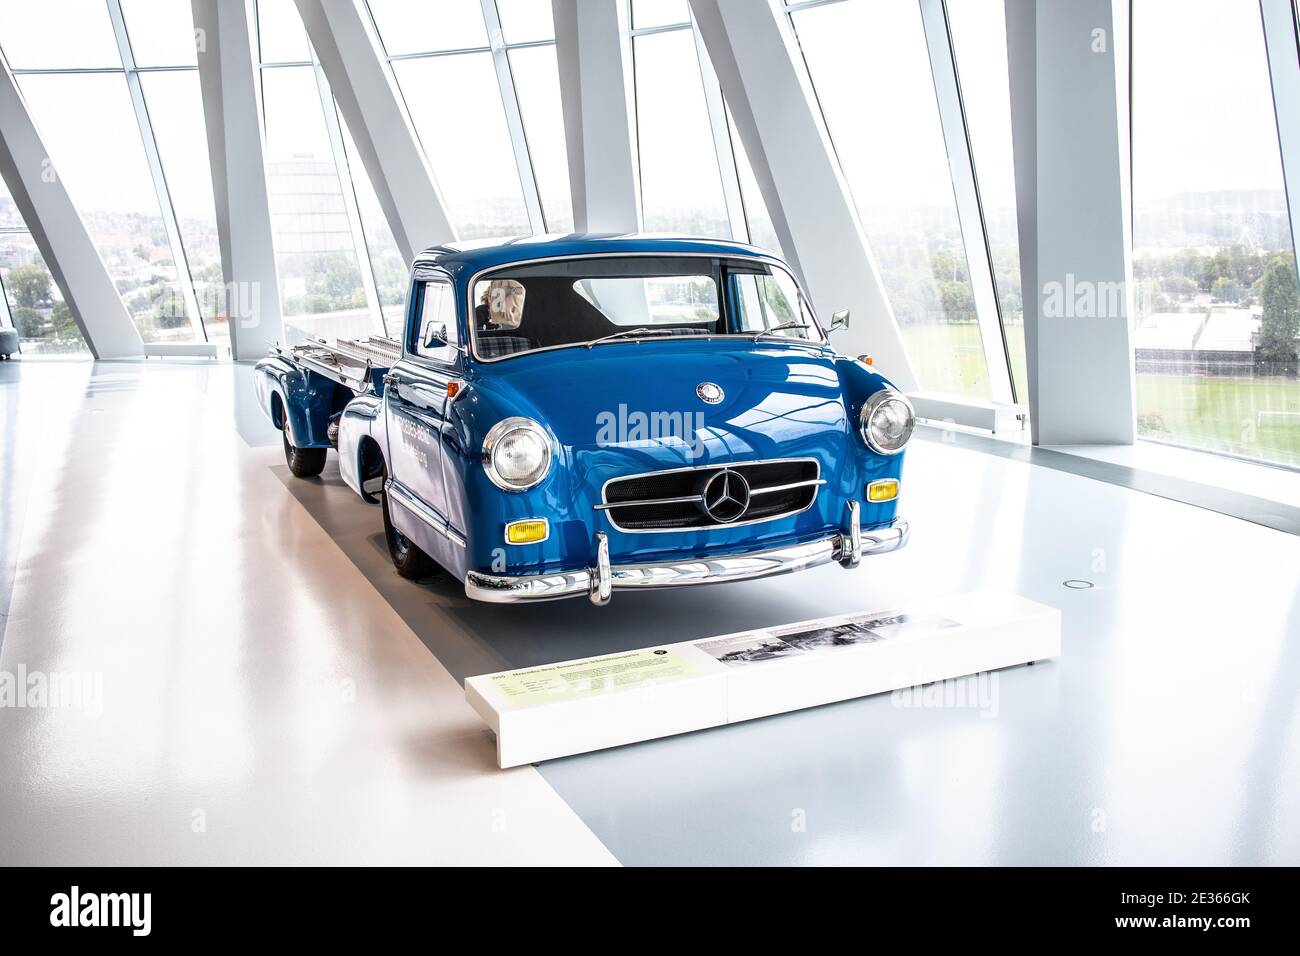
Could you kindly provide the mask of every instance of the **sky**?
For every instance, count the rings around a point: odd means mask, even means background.
[[[1134,0],[1133,150],[1135,195],[1151,197],[1177,192],[1229,189],[1283,189],[1274,112],[1258,2],[1254,0]]]
[[[1282,179],[1257,0],[1134,0],[1134,192],[1138,201],[1185,190],[1282,189]],[[902,205],[951,203],[951,190],[916,0],[850,0],[846,4],[798,11],[794,21],[842,160],[860,204],[877,200]],[[119,213],[157,206],[122,76],[103,74],[72,77],[24,76],[20,81],[56,164],[80,205]],[[697,65],[685,35],[646,39],[643,66],[654,73],[640,84],[646,157],[648,187],[685,205],[718,206],[721,194],[717,176],[700,175],[712,156]],[[985,200],[1010,199],[1010,133],[1001,0],[950,0],[952,26]],[[116,66],[120,62],[103,0],[47,0],[0,4],[0,45],[14,68]],[[455,123],[490,146],[477,155],[459,144],[426,144],[450,194],[478,198],[500,180],[503,194],[517,197],[519,189],[491,71],[475,61],[472,78],[484,95],[464,98]],[[211,202],[200,149],[186,148],[200,130],[196,83],[146,81],[146,99],[177,170],[169,175],[182,216]],[[479,0],[439,0],[445,18],[436,32],[419,26],[433,5],[421,0],[371,0],[376,22],[392,51],[485,42]],[[187,4],[181,0],[123,0],[135,54],[146,63],[192,64]],[[431,61],[410,61],[406,94],[424,132],[436,125],[437,96],[458,78]],[[548,83],[531,125],[553,194],[562,190],[557,87]],[[306,49],[290,0],[263,0],[263,24],[276,38],[268,57],[301,58]],[[547,35],[542,0],[500,0],[504,22],[515,40]],[[312,142],[319,122],[286,109],[272,138],[279,143]],[[671,21],[683,15],[683,0],[637,0],[637,25]]]

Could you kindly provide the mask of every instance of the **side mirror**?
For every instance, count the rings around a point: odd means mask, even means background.
[[[448,334],[447,327],[444,323],[443,325],[435,327],[431,325],[427,331],[427,338],[424,344],[424,348],[434,348],[448,345]]]
[[[840,329],[845,329],[849,327],[850,321],[850,311],[847,309],[833,313],[831,320],[829,331],[832,333]]]

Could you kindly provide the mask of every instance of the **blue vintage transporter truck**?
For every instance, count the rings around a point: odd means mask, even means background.
[[[770,254],[738,243],[687,238],[582,235],[434,247],[416,257],[401,340],[378,338],[278,347],[255,367],[259,403],[282,435],[288,467],[300,478],[321,474],[329,447],[337,448],[341,476],[365,501],[380,501],[388,547],[399,574],[415,580],[445,571],[464,583],[468,597],[496,603],[584,596],[604,605],[614,589],[658,588],[759,578],[836,561],[846,567],[905,545],[909,528],[896,514],[903,452],[915,424],[910,403],[866,360],[837,356],[788,266]],[[848,313],[836,313],[828,331],[848,324]]]

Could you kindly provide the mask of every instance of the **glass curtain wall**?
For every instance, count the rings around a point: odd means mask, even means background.
[[[923,389],[978,398],[990,397],[989,377],[953,189],[922,20],[917,0],[845,0],[836,3],[789,7],[789,15],[833,143]]]
[[[1137,313],[1134,330],[1139,433],[1140,437],[1300,467],[1300,380],[1296,376],[1300,298],[1260,9],[1256,0],[1132,0],[1132,123],[1134,248]]]
[[[40,4],[0,5],[0,42],[49,153],[48,175],[60,178],[81,217],[145,343],[228,342],[227,324],[220,308],[221,273],[205,135],[198,87],[195,36],[188,5],[156,0],[46,0]],[[49,294],[18,306],[33,349],[56,350],[73,346],[75,328],[65,305],[56,301],[52,280]],[[2,269],[36,269],[49,278],[29,236],[5,236]]]
[[[643,225],[649,231],[732,238],[733,231],[725,199],[722,166],[716,149],[695,40],[686,3],[649,3],[637,0],[632,5],[632,40],[637,140]],[[685,18],[679,23],[662,22],[677,15]],[[735,178],[734,158],[729,173]],[[743,232],[735,238],[747,239]]]
[[[648,231],[691,234],[747,241],[779,253],[780,247],[739,137],[735,131],[710,63],[697,36],[686,0],[631,0],[631,34],[638,152],[643,224]]]
[[[4,294],[0,297],[0,328],[17,330],[23,355],[89,355],[88,350],[72,315],[3,183],[0,181],[0,285]]]
[[[366,4],[388,62],[459,237],[467,239],[572,231],[572,214],[550,4],[528,0],[444,0],[436,4],[411,0],[367,0]]]
[[[292,0],[259,0],[256,6],[267,182],[286,342],[297,342],[307,338],[359,338],[398,332],[405,301],[407,270],[320,67],[311,50],[304,27]]]
[[[1027,403],[1028,390],[1018,238],[1004,0],[954,0],[946,4],[946,9],[991,261],[1013,380],[1021,403]]]

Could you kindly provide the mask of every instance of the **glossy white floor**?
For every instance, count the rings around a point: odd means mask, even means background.
[[[250,448],[236,431],[232,367],[170,365],[64,364],[30,362],[0,370],[21,380],[1,386],[5,494],[27,499],[5,515],[4,538],[22,532],[0,670],[87,675],[102,681],[102,707],[90,707],[0,709],[0,863],[613,863],[611,855],[532,767],[503,773],[494,767],[494,748],[455,682],[291,496],[271,468],[283,460],[277,446]]]
[[[928,439],[913,443],[903,487],[913,544],[850,573],[831,567],[777,580],[671,594],[620,595],[604,610],[579,602],[524,609],[472,605],[453,587],[400,581],[377,545],[377,514],[327,476],[304,483],[287,477],[278,445],[253,411],[246,369],[217,364],[27,363],[0,366],[0,613],[13,581],[0,672],[87,675],[103,685],[88,707],[0,707],[0,862],[435,862],[1300,863],[1300,538],[1162,498]],[[1063,658],[912,707],[877,697],[503,773],[456,683],[467,674],[858,609],[882,609],[920,596],[979,588],[1009,589],[1064,610]],[[1067,577],[1092,580],[1089,591],[1061,587]]]

